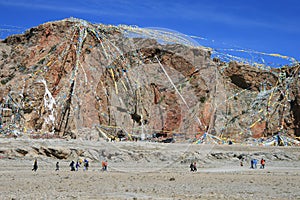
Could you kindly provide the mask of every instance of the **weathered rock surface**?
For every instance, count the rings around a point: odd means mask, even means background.
[[[249,66],[235,63],[220,63],[212,61],[209,51],[203,48],[171,43],[165,44],[150,38],[134,38],[134,34],[141,29],[90,24],[85,21],[72,19],[46,23],[31,29],[20,35],[11,36],[0,42],[0,82],[1,123],[5,129],[10,123],[13,128],[27,134],[49,132],[60,137],[79,138],[97,140],[105,134],[117,136],[120,132],[141,136],[164,132],[170,135],[180,135],[183,141],[205,131],[238,139],[251,136],[259,137],[283,130],[292,136],[300,136],[300,109],[298,72],[299,66],[284,69],[264,70]],[[55,149],[45,151],[36,150],[46,154],[49,153],[59,157],[64,157],[70,153]],[[28,150],[20,150],[21,155]]]

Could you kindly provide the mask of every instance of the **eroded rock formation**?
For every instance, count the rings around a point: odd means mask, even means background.
[[[211,59],[209,50],[170,42],[162,37],[163,41],[133,36],[137,31],[133,28],[120,26],[120,27],[91,24],[85,21],[74,19],[46,23],[27,31],[23,34],[10,36],[0,43],[0,82],[1,123],[4,128],[10,124],[14,128],[26,133],[47,132],[60,136],[69,135],[73,138],[81,137],[97,139],[94,133],[99,129],[108,134],[116,136],[121,132],[134,135],[150,135],[163,132],[169,135],[181,135],[185,139],[193,138],[198,134],[208,131],[212,134],[234,137],[238,139],[251,136],[259,137],[282,130],[292,135],[300,135],[299,122],[300,118],[299,111],[298,73],[299,65],[284,69],[264,70],[236,63],[223,63],[215,62]]]

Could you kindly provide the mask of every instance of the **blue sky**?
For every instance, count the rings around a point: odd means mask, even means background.
[[[197,41],[200,43],[223,45],[229,48],[237,48],[250,49],[267,53],[277,53],[290,56],[300,60],[299,50],[300,42],[299,36],[300,34],[300,1],[296,0],[206,0],[153,0],[149,1],[145,0],[80,0],[50,0],[46,1],[38,0],[0,0],[0,37],[3,38],[9,34],[27,29],[49,21],[58,20],[70,17],[74,17],[84,19],[94,23],[100,23],[117,25],[119,24],[136,25],[140,27],[161,27],[175,30],[190,35],[194,35],[206,38],[206,41]]]

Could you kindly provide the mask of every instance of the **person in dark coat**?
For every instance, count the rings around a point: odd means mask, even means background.
[[[38,168],[37,159],[35,159],[34,162],[32,171],[37,171]]]
[[[88,160],[86,159],[84,159],[84,171],[88,170],[89,164]]]
[[[59,162],[57,162],[56,165],[56,170],[54,171],[59,171]]]
[[[72,159],[72,161],[69,166],[70,166],[71,170],[71,171],[75,171],[75,163]]]

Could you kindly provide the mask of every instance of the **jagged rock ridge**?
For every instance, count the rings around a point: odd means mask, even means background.
[[[140,136],[158,133],[181,136],[185,140],[205,131],[218,135],[222,134],[239,139],[246,137],[261,136],[275,133],[281,129],[293,136],[299,136],[299,107],[298,76],[299,66],[290,67],[285,69],[263,70],[243,64],[214,62],[210,57],[210,51],[204,48],[177,44],[168,37],[160,36],[162,41],[142,36],[154,34],[135,27],[98,25],[75,19],[64,20],[46,23],[31,29],[20,35],[10,36],[0,43],[1,66],[0,82],[1,124],[7,127],[10,123],[16,129],[27,133],[38,132],[49,132],[61,137],[66,135],[95,139],[99,137],[98,132],[114,135],[131,134]],[[179,41],[185,41],[183,37]]]

